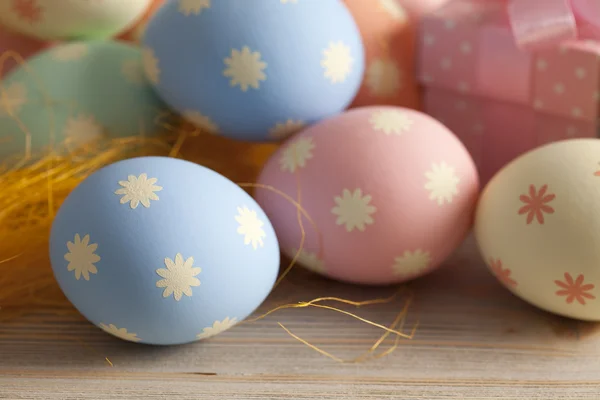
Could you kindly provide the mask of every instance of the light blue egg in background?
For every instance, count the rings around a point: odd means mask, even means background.
[[[271,224],[258,204],[240,187],[210,169],[182,160],[159,157],[142,157],[119,162],[99,170],[76,187],[61,206],[52,227],[50,241],[50,255],[55,276],[64,293],[76,308],[90,321],[113,335],[129,341],[160,345],[181,344],[212,336],[242,321],[260,305],[272,289],[278,272],[280,259],[278,242]]]
[[[110,41],[85,41],[59,44],[27,60],[27,65],[14,70],[1,81],[6,99],[0,107],[0,157],[23,154],[25,149],[25,136],[15,119],[10,116],[10,110],[17,116],[31,134],[33,151],[43,151],[51,144],[56,148],[68,142],[71,149],[102,136],[122,137],[156,133],[160,128],[160,115],[168,108],[157,96],[145,76],[142,63],[142,52],[138,47],[125,43]]]
[[[144,58],[147,75],[156,87],[157,91],[168,104],[200,128],[234,138],[249,141],[262,141],[283,139],[304,126],[341,112],[351,103],[360,86],[364,68],[364,51],[360,33],[348,9],[341,0],[227,0],[209,1],[172,0],[165,3],[148,23],[144,38]]]

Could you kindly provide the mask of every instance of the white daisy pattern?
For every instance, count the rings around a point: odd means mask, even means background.
[[[304,249],[302,249],[298,256],[297,263],[301,265],[305,268],[309,270],[317,273],[324,274],[326,271],[324,260],[321,259],[317,253]],[[290,254],[292,257],[296,255],[297,249],[292,248]]]
[[[251,210],[247,206],[237,207],[238,214],[234,217],[238,224],[237,233],[243,236],[245,245],[251,245],[254,250],[264,246],[264,240],[266,237],[266,233],[263,228],[264,222],[260,220],[255,210]]]
[[[182,113],[184,118],[195,125],[199,129],[211,134],[215,135],[219,133],[219,128],[217,124],[209,117],[195,110],[187,110]]]
[[[186,16],[195,15],[201,15],[202,11],[211,7],[211,0],[179,0],[179,12]]]
[[[382,10],[392,17],[395,21],[407,21],[407,15],[405,9],[399,4],[398,0],[378,0],[378,3]]]
[[[156,185],[157,181],[157,178],[148,178],[147,173],[142,173],[137,177],[133,175],[129,175],[127,181],[118,181],[119,185],[123,187],[118,189],[114,193],[122,196],[119,203],[124,204],[129,203],[130,209],[136,209],[140,203],[145,207],[149,209],[151,200],[158,201],[160,197],[155,193],[164,189],[160,186]]]
[[[282,123],[280,122],[276,123],[274,127],[269,130],[269,135],[271,138],[280,140],[289,137],[303,129],[306,125],[304,121],[298,120],[289,119]]]
[[[376,207],[371,204],[372,196],[367,194],[363,195],[362,189],[358,188],[351,192],[349,189],[344,189],[341,196],[336,196],[334,199],[336,206],[331,209],[332,213],[337,216],[336,225],[344,225],[347,232],[351,232],[356,229],[361,232],[365,231],[367,225],[373,224],[374,220],[372,216],[376,211]]]
[[[94,265],[101,260],[101,257],[95,253],[99,245],[95,243],[90,244],[90,235],[85,235],[82,240],[79,234],[75,234],[73,242],[69,241],[67,244],[68,252],[64,255],[64,259],[69,262],[67,266],[67,271],[74,271],[75,279],[80,280],[82,276],[86,281],[90,281],[90,274],[97,274],[98,272],[97,267]]]
[[[160,63],[153,49],[146,46],[143,50],[143,64],[144,70],[149,81],[155,85],[160,82],[160,73],[161,75]]]
[[[85,57],[88,53],[88,46],[84,43],[71,43],[67,44],[61,45],[52,50],[52,58],[57,61],[64,62],[75,61],[80,60]]]
[[[163,278],[156,282],[156,288],[164,288],[162,295],[165,298],[169,298],[172,294],[176,301],[180,301],[184,294],[189,297],[193,296],[192,287],[200,286],[200,281],[196,276],[200,274],[202,270],[198,267],[194,267],[194,258],[192,257],[185,259],[181,253],[177,253],[174,260],[167,257],[164,261],[166,268],[161,268],[156,270],[156,274]]]
[[[388,97],[396,95],[401,87],[401,73],[400,69],[394,61],[379,59],[375,59],[370,64],[367,71],[366,84],[373,96]]]
[[[262,60],[260,52],[250,50],[249,46],[245,46],[240,50],[232,49],[230,57],[223,59],[226,66],[223,72],[223,76],[230,78],[230,87],[239,86],[244,93],[250,88],[259,89],[261,81],[265,81],[267,77],[264,71],[267,67],[267,63]]]
[[[330,42],[329,47],[323,50],[323,57],[321,61],[321,65],[324,69],[324,77],[334,84],[339,83],[343,83],[347,78],[350,75],[354,61],[352,57],[350,47],[345,44],[341,41],[336,42]]]
[[[128,332],[126,328],[119,328],[112,324],[107,325],[103,323],[100,323],[99,326],[102,330],[123,340],[134,342],[138,342],[141,340],[136,333]]]
[[[0,95],[0,116],[17,115],[21,110],[23,106],[27,103],[28,97],[27,89],[25,85],[19,82],[14,82],[5,87],[3,86]]]
[[[82,145],[98,139],[104,134],[104,129],[96,120],[93,115],[81,114],[76,115],[76,116],[68,118],[65,124],[63,132],[64,137],[66,138],[68,142],[77,145]]]
[[[399,110],[389,109],[380,110],[373,113],[370,119],[371,126],[376,131],[380,131],[387,135],[401,135],[401,134],[409,131],[414,122],[406,113]]]
[[[431,257],[430,253],[421,249],[417,249],[413,251],[405,251],[401,256],[394,259],[393,272],[396,276],[414,276],[426,270],[431,265]]]
[[[308,160],[313,158],[313,151],[315,148],[315,143],[311,137],[303,137],[295,140],[286,146],[283,150],[280,160],[280,171],[293,173],[302,168],[306,167]]]
[[[237,318],[231,318],[227,317],[221,321],[215,321],[212,326],[204,328],[201,333],[197,335],[197,339],[200,340],[209,338],[221,333],[235,326],[238,322]]]
[[[146,78],[143,65],[141,61],[136,59],[132,59],[123,61],[121,68],[121,72],[126,81],[132,83],[136,85],[142,85],[146,82]]]
[[[458,185],[461,179],[455,175],[455,169],[444,162],[434,163],[431,166],[431,170],[426,172],[425,175],[427,181],[424,187],[429,193],[429,199],[437,202],[440,206],[446,203],[451,203],[454,197],[459,194]]]

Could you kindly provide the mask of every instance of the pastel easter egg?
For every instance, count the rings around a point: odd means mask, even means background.
[[[484,189],[476,212],[475,235],[482,254],[490,270],[504,286],[526,301],[540,308],[560,315],[583,320],[600,320],[600,254],[598,250],[600,235],[600,139],[572,139],[548,144],[524,154],[507,165],[494,176]]]
[[[344,0],[355,19],[360,30],[365,48],[366,62],[363,80],[359,91],[352,104],[353,107],[373,105],[392,105],[418,109],[420,103],[419,88],[414,74],[415,66],[415,29],[416,19],[408,13],[399,0],[376,0],[372,1],[354,0]]]
[[[163,4],[165,0],[152,0],[151,4],[144,15],[137,23],[125,32],[118,36],[119,39],[136,43],[140,43],[146,28],[147,22],[154,14]]]
[[[347,282],[370,284],[386,284],[408,280],[422,275],[438,267],[461,242],[471,227],[473,213],[479,189],[476,168],[467,151],[457,138],[440,123],[427,115],[409,109],[387,106],[355,108],[308,128],[287,141],[269,160],[258,179],[259,183],[276,190],[257,189],[255,196],[271,220],[278,235],[283,253],[292,258],[297,253],[304,229],[306,235],[304,247],[300,253],[299,263],[326,276]],[[297,207],[289,199],[295,199],[302,208]],[[298,221],[299,215],[303,226],[301,230]]]
[[[4,57],[0,72],[0,77],[4,76],[19,64],[18,60],[14,56],[10,56],[7,52],[14,52],[23,60],[27,60],[27,59],[50,45],[48,43],[37,39],[28,37],[14,32],[9,31],[4,28],[0,27],[0,56]]]
[[[146,71],[161,97],[172,107],[197,126],[207,131],[247,141],[265,141],[282,139],[310,124],[338,113],[348,106],[357,92],[363,74],[364,58],[362,43],[358,29],[349,11],[340,0],[300,1],[263,0],[243,1],[234,0],[202,1],[183,0],[166,2],[149,22],[143,39]]]
[[[144,13],[150,5],[152,0],[94,0],[90,1],[76,0],[5,0],[0,3],[0,23],[12,30],[45,40],[63,40],[101,38],[107,38],[117,34],[132,26]]]
[[[101,137],[123,137],[156,133],[160,128],[160,114],[167,108],[154,92],[143,71],[141,48],[125,43],[108,41],[91,41],[60,44],[42,52],[29,59],[26,67],[19,67],[6,76],[1,85],[6,101],[0,102],[0,157],[24,153],[26,137],[20,122],[30,134],[32,150],[36,152],[44,150],[50,145],[57,147],[66,142],[75,147]]]
[[[207,338],[228,329],[248,316],[262,303],[272,288],[278,272],[280,257],[277,239],[269,220],[251,196],[232,182],[211,170],[183,160],[159,157],[141,157],[115,163],[94,173],[73,190],[61,206],[52,227],[50,239],[50,256],[55,277],[66,296],[87,319],[109,333],[129,341],[160,345],[180,344]]]

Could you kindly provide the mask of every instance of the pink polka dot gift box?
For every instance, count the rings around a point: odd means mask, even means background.
[[[551,0],[535,13],[528,13],[522,6],[527,0],[451,0],[423,17],[419,29],[419,55],[418,78],[425,87],[424,100],[425,111],[442,122],[462,140],[476,162],[483,183],[490,179],[498,170],[519,155],[541,145],[559,140],[582,137],[596,137],[598,129],[600,86],[600,36],[595,40],[594,21],[585,20],[585,26],[579,24],[578,12],[585,3],[579,0],[563,1]],[[546,32],[535,31],[536,24],[550,24],[552,15],[567,16],[557,19],[562,25]],[[520,25],[525,20],[531,23],[530,32],[525,32]]]

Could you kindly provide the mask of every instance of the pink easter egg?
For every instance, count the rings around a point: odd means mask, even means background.
[[[256,189],[255,196],[275,227],[282,252],[290,258],[296,254],[302,239],[297,208],[289,199],[296,200],[307,214],[300,216],[305,233],[305,242],[298,259],[300,265],[326,276],[346,282],[368,284],[387,284],[405,281],[426,274],[440,265],[460,244],[470,229],[479,189],[479,180],[473,160],[459,140],[439,122],[421,112],[393,106],[374,106],[354,109],[312,126],[289,139],[267,162],[258,180],[259,184],[272,187]]]
[[[1,27],[0,28],[0,56],[4,55],[7,51],[14,51],[25,60],[45,48],[49,46],[49,44],[40,40],[9,31]],[[0,77],[4,76],[18,64],[14,58],[9,57],[1,67],[0,73]]]

